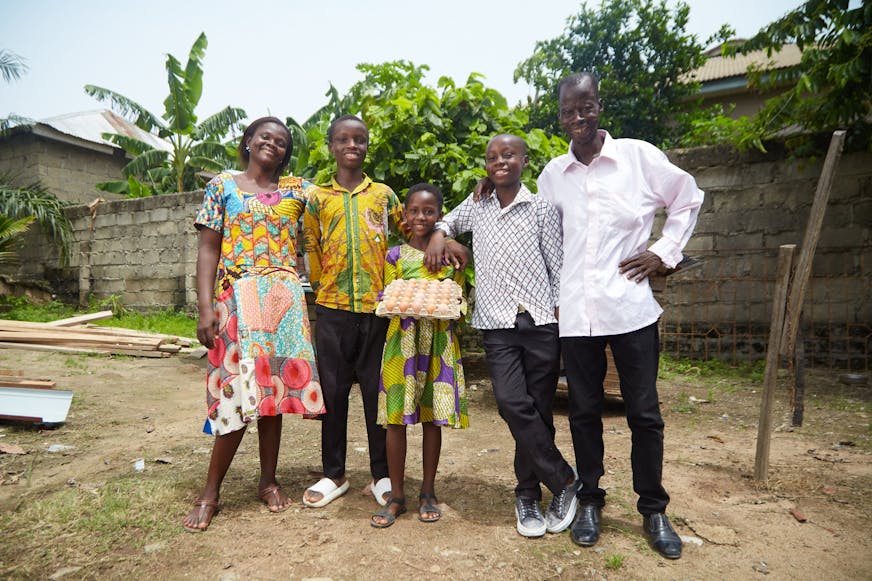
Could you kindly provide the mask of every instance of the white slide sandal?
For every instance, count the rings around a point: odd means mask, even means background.
[[[386,494],[390,495],[392,488],[391,482],[388,476],[372,482],[370,489],[378,504],[386,507],[388,500],[383,497]]]
[[[349,488],[349,483],[347,479],[342,485],[337,486],[333,480],[325,477],[306,490],[313,492],[319,493],[323,496],[320,500],[313,502],[308,501],[305,494],[302,500],[303,504],[312,508],[319,508],[325,506],[334,500],[345,494]]]

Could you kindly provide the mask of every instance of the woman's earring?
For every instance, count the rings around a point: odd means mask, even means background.
[[[251,147],[247,146],[246,145],[245,150],[247,153],[250,152],[250,148]]]

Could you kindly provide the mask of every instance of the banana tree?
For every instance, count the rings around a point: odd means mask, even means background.
[[[201,98],[203,73],[202,62],[207,44],[206,33],[201,33],[192,46],[185,67],[174,55],[167,55],[166,66],[169,93],[163,103],[165,113],[158,117],[130,98],[108,89],[92,85],[85,85],[85,92],[102,102],[108,102],[113,110],[139,127],[164,139],[168,144],[168,149],[160,149],[130,136],[115,134],[104,134],[104,138],[120,146],[132,156],[132,160],[123,168],[124,177],[147,181],[157,193],[191,190],[202,184],[198,172],[216,173],[231,164],[234,156],[231,148],[222,143],[223,138],[241,129],[240,123],[247,115],[243,109],[229,106],[199,122],[195,110]],[[127,181],[107,182],[96,185],[100,190],[134,194]],[[138,187],[136,192],[148,191]]]

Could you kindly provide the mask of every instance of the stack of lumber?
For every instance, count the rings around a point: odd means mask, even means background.
[[[154,334],[126,329],[92,325],[90,321],[112,318],[112,310],[95,313],[44,323],[0,320],[0,348],[15,348],[46,351],[56,351],[72,353],[99,353],[145,357],[166,357],[191,347],[191,340],[181,337]]]

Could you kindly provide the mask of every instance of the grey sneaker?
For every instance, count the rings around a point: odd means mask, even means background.
[[[515,510],[517,519],[517,530],[522,536],[529,537],[542,537],[546,532],[546,524],[537,500],[533,498],[525,497],[517,497]]]
[[[581,484],[576,470],[573,467],[574,481],[568,485],[558,494],[554,495],[545,516],[548,533],[559,533],[567,529],[572,522],[575,516],[577,507],[577,500],[576,495]]]

